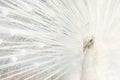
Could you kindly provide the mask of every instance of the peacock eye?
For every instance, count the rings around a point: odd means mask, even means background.
[[[88,42],[92,42],[94,40],[92,39]]]

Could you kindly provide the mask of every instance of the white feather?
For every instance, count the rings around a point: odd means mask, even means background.
[[[120,47],[119,49],[120,43],[120,39],[119,35],[120,33],[119,29],[120,29],[119,25],[120,21],[119,19],[120,15],[120,0],[0,0],[0,80],[120,80],[119,58]]]

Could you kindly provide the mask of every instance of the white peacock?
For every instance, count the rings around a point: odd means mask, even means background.
[[[119,34],[120,34],[120,0],[0,0],[0,80],[120,80],[120,38]]]

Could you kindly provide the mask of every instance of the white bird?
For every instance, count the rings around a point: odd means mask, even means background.
[[[0,80],[120,80],[120,67],[119,69],[120,64],[119,59],[120,61],[120,36],[119,38],[120,30],[120,0],[0,0]]]

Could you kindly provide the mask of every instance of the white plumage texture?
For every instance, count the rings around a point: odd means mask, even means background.
[[[0,80],[120,80],[120,61],[119,63],[120,57],[120,1],[118,0],[0,0]]]

